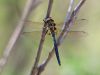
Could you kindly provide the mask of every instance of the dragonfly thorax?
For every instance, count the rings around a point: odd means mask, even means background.
[[[52,18],[48,18],[43,21],[46,23],[48,29],[52,32],[56,32],[57,28],[56,30],[56,24],[55,24],[53,19]]]

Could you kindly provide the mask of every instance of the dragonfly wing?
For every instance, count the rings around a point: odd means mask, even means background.
[[[85,30],[87,22],[87,20],[81,19],[77,19],[73,24],[71,27],[71,31],[75,31],[78,30],[76,31],[81,31]]]
[[[81,30],[82,32],[81,28],[82,29],[86,27],[85,25],[86,25],[88,21],[84,19],[75,19],[77,20],[73,23],[72,24],[71,28],[69,29],[72,31],[76,30],[74,31],[78,30]],[[63,24],[64,23],[57,23],[56,25],[58,30],[62,30]]]
[[[37,22],[26,21],[25,24],[25,26],[23,32],[37,32],[42,31],[43,23]]]
[[[77,19],[75,23],[72,23],[74,24],[70,27],[70,31],[68,31],[68,36],[71,37],[75,36],[80,37],[82,37],[87,36],[87,32],[85,32],[87,23],[88,21],[84,19],[80,20],[82,19]],[[60,33],[62,29],[61,30],[63,23],[61,23],[57,25],[57,33],[59,34]]]
[[[61,63],[58,50],[57,44],[55,36],[55,33],[52,33],[53,40],[54,44],[55,51],[57,60],[59,65],[61,65]]]

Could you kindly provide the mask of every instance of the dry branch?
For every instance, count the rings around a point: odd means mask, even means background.
[[[31,72],[31,75],[35,75],[38,71],[38,65],[40,58],[43,46],[45,38],[46,31],[46,27],[44,26],[46,26],[45,22],[43,28],[41,38],[39,45],[39,47],[37,53],[37,54],[34,65]],[[45,19],[46,19],[50,17],[51,10],[52,8],[53,0],[49,0],[47,12]]]
[[[2,58],[0,60],[0,73],[6,63],[9,56],[12,50],[12,49],[14,46],[22,31],[25,24],[25,22],[33,9],[37,6],[39,2],[38,2],[35,0],[27,0],[26,5],[24,9],[21,17],[17,26],[12,34],[10,39],[9,39],[8,43],[5,48]]]
[[[69,31],[70,27],[71,24],[72,26],[72,23],[79,11],[81,7],[84,3],[86,0],[80,0],[80,1],[77,5],[72,12],[71,14],[72,5],[73,7],[72,3],[73,5],[73,0],[71,0],[71,3],[70,3],[68,12],[66,16],[65,22],[64,23],[64,27],[58,38],[57,43],[58,47],[60,45],[66,36]],[[46,60],[38,67],[38,71],[37,75],[39,75],[44,71],[46,66],[47,66],[48,62],[50,61],[54,54],[54,46],[53,48],[49,54]]]

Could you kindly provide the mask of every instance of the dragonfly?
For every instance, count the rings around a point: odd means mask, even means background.
[[[73,24],[70,29],[70,31],[68,31],[68,34],[70,35],[67,35],[72,37],[74,34],[74,36],[78,34],[78,38],[80,35],[84,35],[83,36],[87,34],[84,30],[86,29],[83,29],[87,27],[84,25],[86,25],[88,21],[85,19],[76,19],[76,20]],[[25,22],[25,26],[23,30],[23,35],[24,33],[27,34],[28,33],[41,32],[43,28],[43,24],[45,23],[41,22],[40,22],[28,20]],[[56,35],[60,35],[58,34],[62,31],[63,27],[63,22],[59,22],[61,23],[56,23],[56,30],[55,31]],[[48,33],[49,35],[49,32]]]
[[[56,24],[55,24],[53,19],[50,17],[46,19],[45,18],[44,22],[47,26],[47,30],[46,33],[47,33],[49,29],[51,33],[53,38],[54,46],[56,57],[59,65],[61,65],[61,63],[58,50],[56,39],[55,35],[57,28],[56,29]]]
[[[56,34],[62,30],[62,25],[63,25],[63,23],[60,23],[58,24],[54,22],[54,20],[52,18],[49,18],[44,20],[44,23],[46,23],[46,25],[47,27],[46,28],[47,28],[46,33],[49,33],[49,36],[51,34],[53,39],[53,45],[54,45],[55,53],[56,54],[57,61],[59,65],[61,65],[60,56],[59,57],[58,46],[57,47]],[[26,21],[26,26],[25,26],[23,33],[34,33],[34,32],[38,32],[38,31],[41,32],[43,27],[43,23],[40,23],[40,22],[33,22],[28,20]],[[86,34],[86,32],[82,31],[79,30],[79,31],[75,31],[75,29],[77,29],[77,26],[75,26],[80,24],[80,26],[78,26],[78,27],[82,27],[82,25],[81,25],[83,21],[83,24],[84,24],[84,21],[87,21],[85,19],[78,20],[78,22],[76,22],[76,25],[72,27],[72,30],[71,31],[68,31],[69,34],[74,33],[74,34],[80,33],[81,34],[81,33],[84,34],[85,33]],[[80,23],[81,23],[81,24]],[[57,26],[58,25],[58,26]],[[50,31],[50,32],[49,32]]]

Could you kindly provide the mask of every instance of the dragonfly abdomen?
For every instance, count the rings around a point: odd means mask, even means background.
[[[61,65],[60,57],[59,56],[58,48],[55,36],[55,33],[52,33],[52,34],[54,45],[56,57],[59,65]]]

